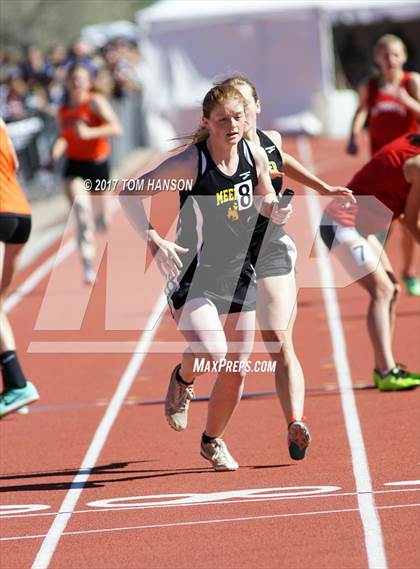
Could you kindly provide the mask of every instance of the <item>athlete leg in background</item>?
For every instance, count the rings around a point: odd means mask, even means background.
[[[340,260],[348,272],[370,295],[370,300],[367,317],[367,325],[374,352],[375,367],[382,372],[395,367],[395,361],[392,351],[392,332],[391,317],[392,311],[391,307],[395,296],[395,287],[387,275],[384,264],[381,260],[381,252],[384,254],[381,246],[375,236],[369,236],[369,243],[364,237],[360,236],[354,240],[339,244],[334,248],[334,252]],[[375,246],[371,247],[373,242]]]
[[[405,283],[409,294],[415,296],[420,296],[420,279],[416,274],[416,251],[418,254],[418,247],[408,229],[402,224],[400,224],[402,232],[401,235],[401,248],[403,260],[402,276]]]
[[[275,377],[276,390],[288,425],[288,445],[290,457],[295,460],[301,460],[305,457],[311,438],[309,429],[303,421],[305,386],[303,371],[294,349],[293,342],[293,328],[296,316],[296,303],[297,297],[294,270],[287,275],[266,277],[258,280],[257,291],[257,313],[262,335],[271,358],[276,362]]]
[[[95,224],[96,231],[101,233],[105,232],[108,228],[109,222],[110,208],[111,196],[106,192],[99,192],[97,193],[92,193],[91,197],[92,201],[92,205],[93,217]]]
[[[379,242],[375,236],[370,235],[367,241],[361,236],[338,245],[334,248],[334,252],[339,258],[350,275],[369,293],[370,299],[367,317],[368,332],[373,346],[375,366],[373,377],[375,383],[381,391],[388,391],[409,389],[420,384],[419,378],[409,372],[404,372],[396,363],[392,349],[392,340],[395,316],[395,307],[399,288],[393,273],[392,267]]]
[[[396,313],[396,304],[401,292],[401,287],[399,284],[388,256],[379,241],[375,236],[368,236],[368,242],[377,255],[381,260],[381,264],[385,270],[388,277],[393,287],[394,292],[391,300],[389,306],[390,323],[391,341],[392,342],[395,329]]]
[[[294,350],[292,335],[296,314],[296,285],[294,271],[287,275],[281,276],[273,276],[259,279],[257,289],[257,316],[263,338],[270,356],[276,363],[275,380],[277,393],[282,407],[285,418],[288,423],[295,420],[301,420],[303,415],[305,388],[303,372],[299,361]]]
[[[12,280],[19,254],[23,248],[23,244],[7,244],[0,242],[0,289],[0,365],[2,369],[3,385],[3,392],[0,398],[0,418],[14,411],[21,409],[27,405],[39,399],[39,395],[34,385],[27,380],[21,368],[17,354],[14,336],[10,323],[4,311],[4,303],[8,289]]]
[[[18,257],[24,245],[25,244],[7,244],[0,242],[0,273],[1,277],[0,292],[0,353],[16,349],[14,335],[8,319],[3,309],[3,307],[7,292],[13,277]]]
[[[66,179],[66,192],[75,214],[77,225],[77,237],[79,250],[84,271],[84,278],[86,282],[93,282],[95,277],[93,270],[93,265],[96,252],[95,241],[95,226],[93,218],[91,196],[85,189],[82,178]]]

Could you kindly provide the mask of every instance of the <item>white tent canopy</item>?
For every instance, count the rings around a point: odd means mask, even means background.
[[[81,38],[96,46],[101,47],[111,40],[118,38],[125,38],[131,40],[137,40],[138,29],[132,22],[124,21],[113,21],[115,22],[110,22],[88,26],[84,27],[81,32]]]
[[[312,9],[320,9],[326,12],[331,21],[356,21],[362,23],[370,22],[385,18],[395,19],[405,19],[419,16],[420,6],[417,0],[298,0],[292,1],[282,0],[161,0],[137,13],[137,20],[140,25],[152,24],[167,22],[171,24],[182,21],[185,26],[190,25],[192,20],[206,19],[207,20],[225,18],[229,16],[262,15],[272,12],[281,12],[293,10]]]
[[[159,82],[151,80],[152,85],[144,86],[151,91],[149,98],[155,111],[169,119],[177,132],[190,131],[199,119],[199,103],[215,76],[239,70],[256,83],[263,108],[260,125],[264,128],[274,126],[279,118],[312,111],[315,97],[328,98],[335,88],[334,66],[331,27],[333,23],[369,23],[386,19],[412,19],[419,15],[419,3],[411,1],[337,0],[293,1],[267,0],[162,0],[136,14],[141,36],[145,39],[145,55],[154,53],[153,59],[160,62],[160,67],[151,69],[149,76],[159,76]]]

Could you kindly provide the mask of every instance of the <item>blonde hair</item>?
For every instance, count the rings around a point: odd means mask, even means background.
[[[407,50],[406,46],[400,37],[393,34],[385,34],[378,39],[374,45],[373,50],[373,54],[375,58],[377,55],[383,48],[395,43],[399,44],[403,50],[404,54],[407,55]]]
[[[214,85],[219,86],[229,85],[234,87],[239,86],[247,85],[250,87],[254,101],[257,102],[259,99],[256,88],[252,81],[240,72],[236,72],[230,75],[218,77],[214,80]]]
[[[219,85],[215,86],[208,91],[203,100],[202,107],[202,113],[203,117],[209,119],[212,111],[219,105],[223,104],[230,100],[235,100],[245,106],[245,100],[241,93],[232,85],[227,84],[225,85]],[[186,139],[190,141],[182,146],[173,150],[178,150],[183,147],[188,147],[201,142],[207,139],[209,135],[208,130],[201,125],[192,134],[180,137],[180,139]]]

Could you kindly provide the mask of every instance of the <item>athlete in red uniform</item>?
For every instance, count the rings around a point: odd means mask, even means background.
[[[367,290],[371,297],[367,319],[369,332],[375,355],[374,381],[381,391],[397,390],[410,388],[420,384],[420,375],[405,372],[397,365],[392,352],[392,338],[395,319],[395,306],[399,288],[393,269],[375,234],[386,229],[390,221],[400,217],[416,242],[420,244],[420,134],[409,134],[397,139],[384,147],[356,174],[348,185],[358,199],[358,204],[344,208],[342,203],[336,198],[327,206],[321,226],[321,235],[327,246],[332,248],[350,274]],[[379,208],[377,201],[361,196],[373,196],[386,207]]]
[[[418,101],[418,73],[405,71],[401,69],[392,83],[386,81],[386,75],[383,80],[379,77],[371,77],[368,83],[360,87],[361,99],[361,104],[358,110],[357,118],[362,115],[364,120],[368,119],[368,129],[370,137],[370,144],[371,156],[379,150],[386,144],[406,133],[417,131],[418,106],[420,108]],[[352,135],[352,143],[355,144],[360,132],[357,127],[359,121],[355,120],[353,124]]]
[[[360,86],[358,90],[360,101],[359,106],[353,119],[350,138],[347,150],[351,154],[357,153],[360,134],[367,120],[371,151],[372,155],[389,142],[407,133],[417,131],[417,122],[420,116],[420,75],[415,72],[404,71],[403,67],[407,59],[406,47],[400,38],[391,34],[387,34],[381,37],[374,46],[374,59],[379,68],[379,74]],[[403,229],[402,242],[403,262],[403,279],[406,283],[409,294],[420,296],[420,279],[415,276],[415,245],[409,232]]]
[[[0,397],[0,417],[17,410],[40,398],[34,385],[27,380],[20,366],[17,354],[13,332],[3,308],[7,290],[12,280],[18,256],[29,237],[31,228],[31,210],[27,200],[18,182],[15,171],[18,166],[17,158],[11,141],[8,135],[5,123],[0,118],[0,364],[3,380],[3,391]]]
[[[415,72],[404,71],[403,67],[407,59],[406,47],[400,38],[391,34],[386,34],[376,42],[373,52],[374,60],[379,69],[379,73],[359,86],[358,91],[360,100],[359,105],[352,122],[348,151],[351,155],[357,153],[361,133],[367,121],[371,151],[372,155],[386,144],[405,133],[417,131],[417,122],[420,116],[420,75]]]

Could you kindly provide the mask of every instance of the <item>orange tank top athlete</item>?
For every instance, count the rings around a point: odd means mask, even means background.
[[[67,143],[66,156],[69,160],[92,161],[98,162],[105,160],[109,157],[110,151],[110,145],[107,138],[103,136],[97,138],[87,139],[81,138],[78,133],[81,124],[91,127],[99,127],[105,125],[106,121],[94,110],[95,101],[92,94],[88,98],[77,106],[62,106],[59,111],[60,135]]]
[[[31,210],[29,204],[16,176],[17,159],[4,122],[0,120],[0,214],[12,214],[30,216]]]

